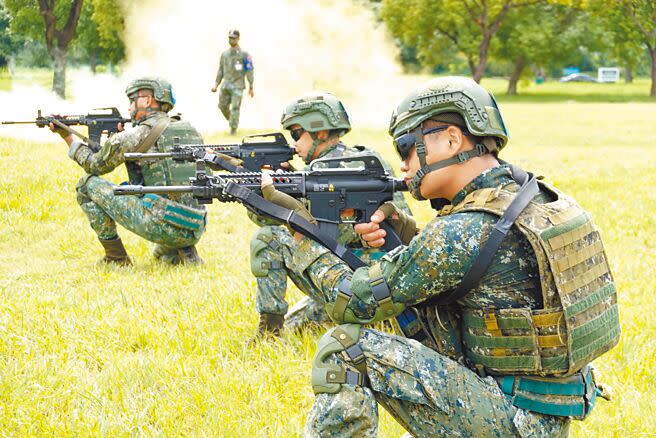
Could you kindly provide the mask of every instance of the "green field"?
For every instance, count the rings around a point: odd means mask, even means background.
[[[210,205],[210,225],[198,248],[206,263],[201,268],[165,266],[151,258],[149,244],[122,229],[122,236],[135,265],[129,268],[97,266],[102,251],[75,200],[74,188],[83,171],[67,158],[64,143],[42,144],[0,137],[0,429],[2,436],[298,436],[314,397],[309,384],[311,359],[320,333],[306,332],[249,348],[246,343],[258,324],[253,302],[255,283],[249,271],[248,242],[256,228],[247,219],[241,205]],[[531,98],[503,100],[502,109],[513,138],[501,157],[541,174],[577,199],[593,214],[604,238],[619,291],[623,334],[619,346],[596,362],[606,382],[615,388],[614,402],[600,401],[588,421],[574,424],[572,436],[650,436],[656,429],[656,355],[656,318],[650,313],[656,309],[656,190],[656,104],[634,102],[616,103],[572,102],[571,95],[588,95],[588,85],[554,84],[541,104],[535,90]],[[395,163],[383,125],[379,130],[353,131],[345,140],[373,146]],[[404,431],[381,409],[381,437],[399,437]],[[433,215],[427,205],[411,202],[421,225]],[[116,183],[126,178],[123,168],[108,176]],[[291,287],[288,296],[293,303],[302,295]],[[229,140],[209,133],[207,141]],[[500,81],[488,83],[493,89],[506,86]]]

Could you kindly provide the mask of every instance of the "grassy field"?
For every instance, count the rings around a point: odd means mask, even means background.
[[[250,348],[245,344],[258,323],[254,307],[254,280],[249,271],[248,243],[256,227],[248,222],[241,205],[210,205],[210,225],[198,248],[206,263],[200,268],[168,267],[152,259],[149,244],[124,230],[120,231],[135,265],[129,268],[97,266],[102,251],[75,200],[74,186],[83,171],[67,158],[63,141],[40,144],[0,136],[0,436],[228,436],[277,437],[298,436],[314,397],[309,384],[311,362],[319,332],[304,332]],[[656,207],[656,106],[652,103],[575,103],[567,96],[588,94],[588,85],[565,88],[552,84],[560,102],[541,103],[511,99],[501,106],[513,137],[503,157],[541,175],[578,199],[595,217],[605,241],[619,289],[623,335],[619,346],[596,362],[607,383],[616,389],[613,403],[600,401],[588,421],[574,424],[572,436],[651,436],[656,429],[655,376],[656,320],[650,312],[656,308],[656,220],[654,214]],[[397,164],[382,126],[380,130],[354,131],[345,139],[349,142],[372,145]],[[399,437],[404,431],[381,409],[381,437]],[[422,225],[433,216],[427,205],[411,202]],[[108,176],[115,183],[126,178],[123,168]],[[287,297],[294,303],[302,294],[292,287]],[[207,140],[229,140],[210,133]],[[504,87],[500,81],[487,84],[493,88]]]

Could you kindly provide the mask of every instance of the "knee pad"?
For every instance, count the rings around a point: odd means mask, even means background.
[[[87,194],[86,188],[86,184],[89,179],[92,175],[87,174],[78,181],[76,185],[76,196],[78,204],[82,205],[91,201]]]
[[[365,357],[361,347],[357,344],[360,334],[361,324],[343,324],[328,330],[324,336],[319,340],[317,351],[313,360],[312,377],[312,387],[315,394],[324,393],[336,393],[340,391],[342,384],[348,384],[356,386],[364,386],[366,379],[366,370]],[[359,371],[354,371],[331,361],[330,356],[344,351],[348,357],[348,363],[354,366]]]
[[[269,248],[276,252],[280,248],[280,244],[275,240],[272,227],[268,226],[264,226],[259,229],[253,237],[250,243],[250,254],[251,270],[254,276],[259,277],[265,277],[269,274],[269,269],[279,269],[283,268],[283,262],[280,260],[269,260],[264,250]]]

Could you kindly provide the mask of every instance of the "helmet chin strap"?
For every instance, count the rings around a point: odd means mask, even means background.
[[[421,180],[429,173],[439,169],[453,165],[462,163],[476,157],[491,153],[483,143],[477,143],[473,150],[461,152],[454,157],[439,161],[428,165],[426,161],[426,147],[423,141],[422,128],[420,126],[416,128],[414,133],[417,140],[415,147],[420,163],[421,168],[416,173],[408,185],[409,190],[412,196],[418,200],[425,200],[420,191]]]
[[[308,152],[305,158],[303,159],[306,164],[310,164],[316,151],[317,147],[325,141],[318,138],[317,134],[313,132],[309,132],[310,135],[313,141],[312,145],[308,151]]]

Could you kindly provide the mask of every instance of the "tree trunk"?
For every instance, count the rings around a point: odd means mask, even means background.
[[[492,36],[492,34],[484,34],[483,38],[479,46],[479,61],[473,76],[473,78],[476,83],[480,83],[481,80],[485,73],[487,65],[488,50]]]
[[[60,98],[65,99],[66,73],[66,68],[67,50],[57,46],[53,47],[51,55],[53,60],[53,66],[54,70],[53,75],[53,85],[52,89]]]
[[[651,71],[652,80],[650,94],[651,97],[656,97],[656,48],[654,49],[649,49],[650,53],[652,62],[652,73]]]
[[[97,55],[94,50],[94,53],[91,54],[89,62],[90,62],[90,68],[93,74],[96,74],[97,72],[97,59],[98,59]]]
[[[630,66],[626,66],[624,71],[625,77],[625,83],[632,83],[633,81],[633,71],[631,67]]]
[[[507,92],[508,95],[517,95],[517,84],[521,76],[521,74],[525,67],[526,61],[524,56],[520,55],[517,59],[515,63],[515,67],[510,77]]]

